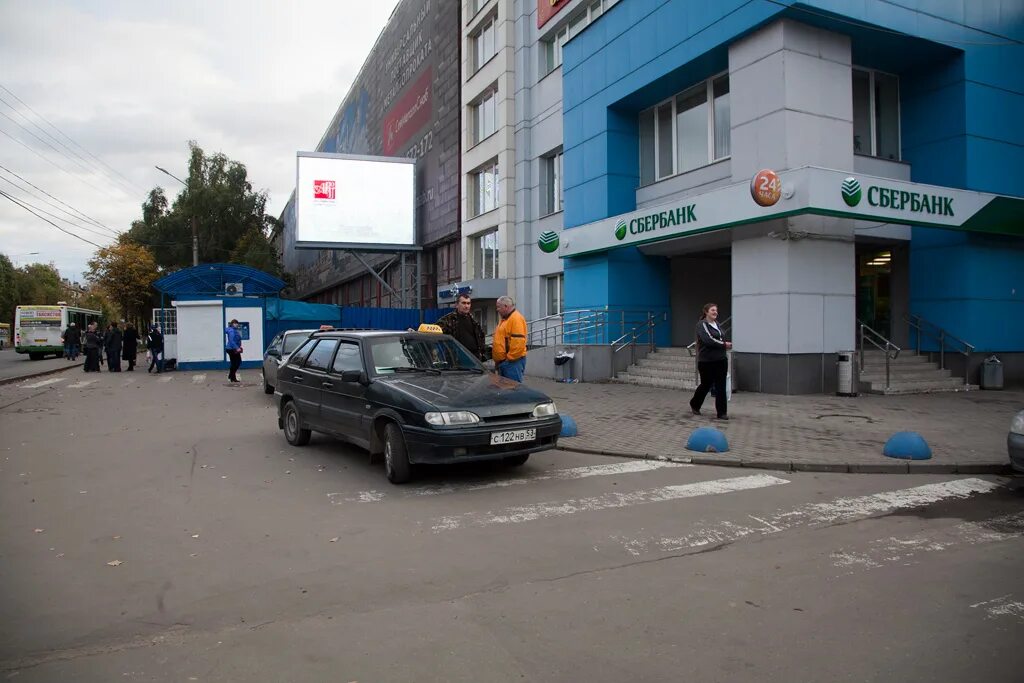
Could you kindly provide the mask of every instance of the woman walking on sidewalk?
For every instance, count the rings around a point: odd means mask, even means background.
[[[715,391],[715,402],[718,420],[728,420],[726,385],[728,366],[727,350],[732,349],[732,343],[724,340],[724,336],[717,323],[718,309],[716,303],[708,303],[703,306],[701,317],[696,326],[697,366],[700,379],[700,383],[690,401],[692,414],[701,415],[700,411],[707,394],[713,384]]]

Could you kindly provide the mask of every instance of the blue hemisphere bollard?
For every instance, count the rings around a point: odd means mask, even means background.
[[[932,451],[923,437],[918,432],[896,432],[888,439],[883,449],[883,455],[893,458],[916,460],[923,460],[932,458]]]
[[[571,417],[563,414],[564,415],[560,415],[562,422],[560,437],[572,437],[577,436],[577,425],[575,420]]]
[[[691,451],[720,453],[727,452],[729,448],[727,440],[724,434],[720,431],[712,427],[700,427],[691,434],[686,444],[686,448]]]

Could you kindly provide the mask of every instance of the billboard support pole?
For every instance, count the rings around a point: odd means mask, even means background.
[[[392,286],[385,280],[355,251],[349,251],[348,253],[358,260],[367,270],[375,278],[381,283],[386,290],[390,292],[393,297],[400,298],[398,294]]]
[[[407,301],[407,289],[408,289],[406,277],[406,256],[405,251],[401,252],[400,269],[400,277],[401,287],[400,304],[403,309],[408,308]]]

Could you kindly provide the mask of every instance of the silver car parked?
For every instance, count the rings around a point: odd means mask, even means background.
[[[263,389],[265,394],[274,394],[274,388],[277,383],[278,369],[281,363],[306,339],[316,330],[310,329],[302,330],[287,330],[280,333],[275,336],[266,350],[263,361],[262,375]]]

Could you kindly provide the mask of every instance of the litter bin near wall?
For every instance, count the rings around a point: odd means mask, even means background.
[[[575,355],[574,351],[563,350],[556,353],[554,359],[554,363],[557,369],[560,369],[560,377],[556,377],[556,381],[567,383],[572,383],[576,381],[573,372],[574,359]]]
[[[842,396],[857,396],[855,376],[854,378],[854,367],[856,355],[856,351],[838,351],[837,356],[837,395]]]
[[[1001,390],[1003,387],[1003,369],[1001,361],[996,356],[991,356],[983,361],[982,366],[981,388],[987,390]]]

